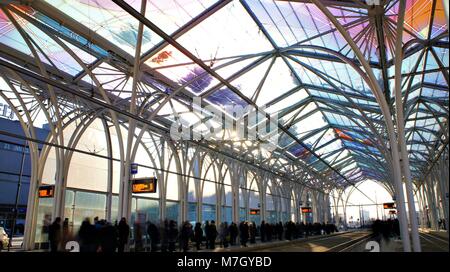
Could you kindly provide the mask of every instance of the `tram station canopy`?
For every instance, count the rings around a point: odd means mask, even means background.
[[[366,179],[384,183],[390,180],[389,143],[385,120],[367,73],[373,74],[395,121],[395,48],[400,0],[384,0],[369,2],[358,0],[327,1],[305,0],[286,1],[258,0],[164,0],[152,1],[130,0],[52,0],[40,1],[25,0],[17,1],[2,1],[0,13],[0,73],[16,86],[32,118],[39,118],[40,108],[21,81],[6,75],[12,71],[26,81],[43,100],[50,99],[49,92],[55,92],[59,102],[59,114],[65,114],[95,111],[107,117],[113,109],[125,124],[132,118],[156,133],[168,135],[172,122],[179,122],[199,133],[208,129],[203,122],[211,117],[208,112],[192,112],[192,97],[202,97],[202,105],[214,106],[221,111],[226,111],[226,106],[255,106],[278,118],[278,139],[274,150],[266,150],[258,146],[269,137],[262,132],[257,141],[233,141],[232,132],[224,129],[214,136],[218,141],[191,140],[211,150],[263,168],[279,176],[294,180],[307,168],[308,174],[305,180],[311,186],[345,187]],[[420,180],[448,142],[449,37],[445,13],[441,0],[407,0],[403,22],[401,83],[405,120],[406,141],[413,180]],[[134,66],[139,65],[136,96],[132,98]],[[10,88],[1,92],[13,102],[16,94]],[[349,40],[355,44],[364,59],[357,55]]]

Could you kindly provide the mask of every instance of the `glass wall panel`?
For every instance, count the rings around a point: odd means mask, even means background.
[[[132,207],[131,208],[131,220],[130,224],[133,225],[134,225],[134,223],[136,219],[136,200],[137,202],[136,198],[133,197],[131,203]]]
[[[137,201],[137,213],[141,213],[145,214],[145,222],[149,221],[158,224],[160,219],[159,205],[159,201],[158,200],[150,199],[138,198]]]
[[[37,243],[48,242],[48,227],[52,222],[53,199],[54,198],[39,198],[38,210],[37,215],[36,233],[35,242]]]
[[[70,190],[66,190],[65,203],[64,217],[69,219],[69,227],[73,228],[73,224],[74,206],[75,192]]]
[[[249,220],[250,222],[254,222],[259,225],[261,221],[261,216],[259,215],[250,215],[249,213]]]
[[[177,202],[167,201],[166,206],[166,218],[169,220],[173,220],[178,221],[179,211],[179,203]]]
[[[197,201],[197,199],[195,189],[195,184],[194,179],[190,178],[189,181],[188,196],[188,200],[189,202],[193,202]]]
[[[273,223],[277,223],[277,215],[276,211],[266,211],[266,222]]]
[[[70,163],[69,173],[68,171],[67,186],[69,187],[78,188],[88,190],[103,191],[107,191],[108,160],[93,156],[75,152]],[[80,144],[76,147],[79,148]]]
[[[202,209],[202,220],[203,222],[207,221],[216,220],[216,207],[215,205],[203,204]]]
[[[119,215],[118,207],[119,203],[119,197],[117,195],[113,195],[112,198],[111,205],[110,210],[111,208],[111,219],[114,223],[115,220],[119,221],[120,220]]]
[[[210,204],[216,204],[216,186],[214,183],[205,181],[203,187],[203,203]]]
[[[106,195],[97,193],[83,192],[77,191],[75,194],[75,206],[73,218],[74,226],[74,232],[76,232],[85,218],[90,218],[91,223],[96,216],[100,219],[105,219]]]
[[[166,198],[172,200],[179,200],[178,187],[178,179],[177,175],[173,174],[170,174],[168,175],[167,186]]]
[[[247,217],[246,208],[240,208],[239,211],[239,220],[240,222],[245,221],[246,221]]]
[[[282,222],[286,222],[290,221],[289,214],[288,212],[282,212]]]
[[[222,222],[227,222],[229,225],[232,221],[232,207],[227,206],[223,206],[222,209]]]
[[[188,203],[188,209],[187,220],[194,226],[198,219],[197,218],[197,203]]]

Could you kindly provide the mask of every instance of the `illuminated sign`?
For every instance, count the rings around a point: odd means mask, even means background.
[[[391,202],[389,203],[383,203],[383,208],[386,209],[394,209],[395,207],[395,203]]]
[[[154,177],[150,177],[148,178],[144,178],[136,179],[132,180],[132,192],[135,193],[155,193],[157,188],[157,179]]]
[[[44,185],[39,187],[38,194],[39,198],[50,198],[54,197],[54,192],[55,186],[53,185]]]
[[[312,208],[310,207],[302,207],[301,209],[302,213],[312,213]]]
[[[250,215],[259,215],[260,213],[260,209],[250,209]]]

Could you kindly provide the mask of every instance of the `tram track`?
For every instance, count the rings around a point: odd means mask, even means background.
[[[351,232],[346,232],[341,234],[324,237],[313,239],[307,239],[299,241],[295,241],[285,245],[280,245],[264,248],[266,249],[256,249],[253,251],[272,251],[276,252],[280,251],[291,252],[340,252],[345,251],[353,247],[356,243],[360,243],[366,240],[372,236],[372,234],[366,231],[353,231]]]
[[[422,239],[430,244],[435,247],[445,252],[449,252],[449,244],[448,240],[442,239],[442,238],[432,234],[422,231],[420,231],[419,234]]]

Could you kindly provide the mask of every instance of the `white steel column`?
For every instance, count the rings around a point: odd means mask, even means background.
[[[448,232],[449,209],[448,187],[447,185],[448,179],[448,175],[446,175],[444,165],[442,165],[442,159],[440,164],[439,162],[439,169],[440,173],[439,177],[439,181],[441,192],[442,204],[444,211],[445,223],[445,227]]]
[[[395,48],[395,103],[397,115],[396,114],[397,131],[397,135],[400,147],[401,160],[405,177],[405,181],[408,204],[409,217],[411,225],[411,233],[413,250],[416,252],[420,252],[421,248],[418,230],[418,225],[416,213],[413,189],[411,178],[410,166],[408,152],[406,145],[404,126],[405,121],[404,117],[402,93],[402,79],[403,43],[402,37],[403,33],[404,18],[405,14],[406,0],[399,0],[399,8],[397,22],[397,32]]]
[[[121,179],[119,195],[119,211],[120,217],[125,217],[129,222],[131,219],[131,201],[132,197],[130,180],[131,176],[130,169],[131,164],[134,159],[134,154],[132,154],[133,148],[133,143],[137,146],[139,146],[139,141],[137,140],[134,142],[136,125],[136,120],[132,118],[129,118],[129,123],[127,136],[126,155],[123,172],[121,176]],[[139,22],[135,52],[135,56],[133,70],[133,76],[132,89],[130,101],[130,114],[137,114],[136,104],[137,102],[137,86],[140,75],[140,61],[143,30],[143,23]],[[146,5],[147,1],[143,0],[141,2],[141,14],[145,16]]]
[[[401,176],[401,170],[397,138],[396,138],[394,126],[391,113],[378,82],[372,69],[359,48],[355,42],[346,30],[324,5],[320,0],[311,0],[326,16],[333,24],[342,35],[354,52],[364,69],[367,75],[362,75],[372,89],[372,91],[379,105],[385,121],[390,145],[391,151],[395,188],[396,186],[397,204],[397,208],[399,212],[398,217],[400,225],[400,229],[404,251],[409,253],[411,250],[411,245],[409,236],[408,223],[406,213],[405,201]]]

